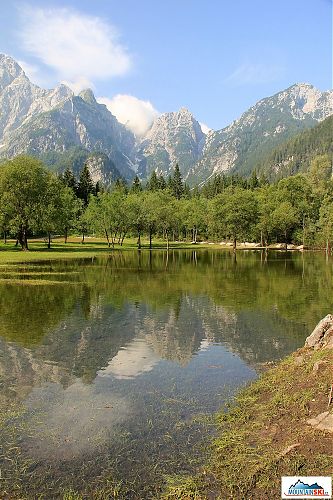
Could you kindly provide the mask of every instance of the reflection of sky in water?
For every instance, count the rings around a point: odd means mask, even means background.
[[[144,339],[136,339],[120,349],[116,356],[112,358],[107,366],[98,372],[98,376],[103,377],[111,375],[118,379],[131,379],[145,372],[150,372],[159,360],[159,357],[154,352],[152,348],[148,345]]]
[[[206,413],[213,410],[231,397],[239,386],[255,376],[255,372],[251,369],[237,356],[231,353],[223,346],[211,345],[207,339],[203,339],[199,351],[185,367],[171,361],[161,360],[143,338],[137,338],[119,350],[106,367],[98,372],[93,384],[84,384],[78,378],[67,389],[56,383],[43,385],[33,390],[25,402],[27,408],[33,411],[28,423],[29,433],[33,436],[27,439],[28,453],[35,458],[73,459],[82,456],[94,455],[98,451],[103,454],[103,449],[116,442],[119,433],[127,431],[135,432],[136,427],[140,428],[148,419],[152,419],[157,426],[161,414],[172,410],[168,424],[176,422],[180,415],[188,417],[197,413]]]
[[[105,391],[100,392],[95,384],[85,385],[79,379],[65,390],[60,384],[46,384],[39,388],[33,390],[26,402],[27,408],[38,412],[38,418],[31,417],[29,434],[36,436],[28,440],[29,451],[34,457],[51,459],[49,457],[68,459],[87,454],[92,454],[110,438],[110,434],[116,425],[124,421],[131,412],[131,406],[126,397],[121,397]]]

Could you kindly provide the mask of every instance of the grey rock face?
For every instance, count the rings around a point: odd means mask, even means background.
[[[143,177],[148,177],[153,170],[168,176],[178,162],[182,174],[186,177],[188,172],[192,165],[196,163],[200,157],[205,140],[205,136],[201,129],[200,125],[186,108],[182,108],[177,112],[165,113],[158,117],[154,122],[138,149],[139,165],[138,173]]]
[[[112,181],[113,181],[121,176],[119,172],[113,163],[108,157],[107,155],[100,153],[93,153],[86,159],[85,163],[87,164],[93,183],[95,184],[99,182],[106,186],[110,185]]]
[[[308,84],[297,84],[273,96],[261,100],[252,107],[230,125],[222,130],[210,132],[207,136],[201,160],[190,170],[189,177],[193,179],[205,180],[215,174],[232,171],[247,175],[255,168],[259,158],[285,140],[304,129],[312,126],[333,114],[333,91],[322,92]]]
[[[31,83],[20,66],[11,57],[0,54],[0,107],[1,111],[0,118],[0,143],[10,140],[11,133],[15,131],[18,127],[35,115],[50,110],[73,95],[72,91],[64,85],[60,85],[54,89],[50,90],[45,90]]]
[[[310,347],[318,347],[327,346],[328,343],[331,348],[331,343],[333,335],[333,315],[329,314],[319,322],[309,337],[308,336],[305,342],[305,346]]]
[[[90,151],[96,151],[106,154],[112,162],[116,163],[121,174],[127,178],[133,177],[131,157],[135,142],[133,134],[117,121],[105,106],[97,103],[92,91],[88,89],[81,92],[79,96],[74,96],[73,92],[66,85],[61,85],[51,90],[44,90],[31,83],[21,68],[12,58],[2,55],[0,59],[0,105],[1,109],[0,122],[0,156],[5,157],[12,157],[19,154],[26,153],[38,156],[50,152],[63,152],[71,148],[79,146]]]

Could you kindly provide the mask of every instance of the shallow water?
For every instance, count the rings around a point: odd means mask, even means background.
[[[91,259],[9,265],[0,267],[0,395],[4,404],[10,403],[21,410],[8,424],[1,437],[4,458],[9,444],[18,448],[15,474],[9,461],[1,464],[7,478],[6,486],[31,498],[42,492],[45,498],[61,498],[64,491],[72,487],[92,499],[93,491],[110,486],[109,495],[119,487],[121,498],[156,498],[166,475],[191,471],[202,459],[201,443],[213,432],[212,422],[204,418],[229,402],[243,385],[256,378],[261,363],[279,359],[299,347],[318,321],[332,309],[332,260],[327,262],[322,255],[293,253],[244,251],[237,254],[237,262],[228,251],[178,251],[168,252],[112,252],[110,256]]]

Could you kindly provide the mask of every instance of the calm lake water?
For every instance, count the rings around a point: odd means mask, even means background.
[[[160,486],[170,474],[191,472],[202,459],[202,444],[213,432],[213,423],[207,417],[231,401],[240,388],[256,377],[262,363],[279,359],[301,346],[318,321],[332,310],[332,261],[319,254],[247,251],[237,253],[237,262],[228,251],[180,250],[168,252],[111,252],[110,256],[91,259],[0,265],[0,404],[11,412],[0,438],[1,498],[36,498],[41,492],[46,499],[59,498],[71,487],[90,499],[99,488],[112,497],[119,490],[119,498],[157,498]]]

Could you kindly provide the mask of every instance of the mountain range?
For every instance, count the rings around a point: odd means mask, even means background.
[[[238,173],[248,176],[272,150],[304,130],[313,127],[333,114],[333,91],[322,92],[309,84],[296,84],[270,97],[262,99],[226,128],[205,134],[200,125],[189,110],[182,108],[178,111],[165,113],[157,117],[144,137],[137,137],[110,112],[105,105],[97,102],[91,89],[86,89],[76,96],[67,85],[60,84],[55,89],[45,90],[31,82],[17,62],[9,56],[0,54],[0,158],[9,158],[24,153],[40,157],[52,169],[60,171],[68,166],[77,173],[87,161],[94,181],[100,180],[107,183],[112,179],[121,176],[130,181],[136,174],[143,180],[147,179],[153,170],[167,177],[178,162],[183,178],[190,184],[202,183],[217,173]]]

